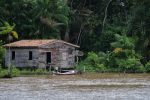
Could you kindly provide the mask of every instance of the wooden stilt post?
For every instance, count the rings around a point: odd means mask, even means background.
[[[85,70],[85,65],[84,68],[84,73],[86,69]]]
[[[77,55],[77,65],[79,62],[79,57]]]

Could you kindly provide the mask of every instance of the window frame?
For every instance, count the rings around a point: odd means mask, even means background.
[[[51,64],[52,62],[52,52],[47,52],[46,53],[46,62],[47,64]],[[50,54],[50,62],[48,62],[48,53]]]
[[[15,60],[16,56],[16,55],[15,51],[12,51],[11,54],[11,60]]]
[[[68,49],[68,54],[71,55],[72,55],[74,50],[71,48]]]
[[[33,60],[33,52],[31,51],[29,51],[28,60]]]

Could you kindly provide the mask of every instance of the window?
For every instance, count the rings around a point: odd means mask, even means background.
[[[32,51],[29,51],[29,60],[32,60],[33,58],[33,56]]]
[[[50,64],[51,62],[51,52],[47,52],[46,55],[46,60],[47,64]]]
[[[72,54],[73,53],[73,49],[69,48],[68,50],[68,54]]]
[[[12,51],[12,60],[15,60],[15,51]]]

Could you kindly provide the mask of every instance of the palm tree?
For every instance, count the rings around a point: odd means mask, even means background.
[[[68,21],[69,21],[68,17],[69,13],[69,7],[67,5],[67,1],[65,0],[36,0],[34,9],[33,10],[36,22],[38,23],[38,29],[39,33],[44,34],[51,33],[49,32],[53,30],[53,32],[58,34],[57,37],[58,38],[60,37],[59,32],[60,32],[60,28],[65,26],[65,31],[64,36],[66,32],[67,34],[68,25]]]
[[[5,22],[0,23],[3,25],[0,27],[0,35],[8,35],[8,40],[10,44],[10,41],[14,38],[18,39],[18,35],[16,31],[13,31],[15,27],[15,24],[12,25],[12,27],[9,23],[4,21]],[[10,59],[10,46],[9,49],[9,60],[8,73],[8,77],[11,77],[12,73],[12,71]]]
[[[5,22],[2,22],[2,26],[0,28],[0,35],[4,35],[8,34],[10,36],[8,37],[13,37],[17,39],[18,39],[18,35],[16,31],[13,31],[15,27],[15,24],[12,25],[12,26],[7,22],[3,21]],[[10,40],[10,39],[9,38],[9,40]]]

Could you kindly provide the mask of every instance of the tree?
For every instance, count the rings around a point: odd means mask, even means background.
[[[135,44],[134,46],[135,40],[134,39],[126,36],[126,34],[121,35],[117,34],[115,34],[116,42],[111,43],[111,46],[114,48],[119,48],[126,49],[130,49],[131,50],[135,48]]]
[[[8,22],[3,21],[5,22],[0,23],[3,25],[0,27],[0,35],[6,35],[4,34],[8,35],[8,41],[10,42],[13,38],[13,37],[17,39],[18,39],[18,35],[16,31],[14,31],[15,25],[14,23],[12,27]],[[9,59],[8,72],[8,77],[11,77],[12,73],[12,67],[10,59],[10,46],[9,49]]]
[[[33,8],[33,4],[35,0],[1,0],[0,3],[0,19],[8,22],[11,24],[15,23],[16,25],[15,29],[16,29],[20,36],[20,40],[22,38],[29,38],[33,33],[35,30],[32,16],[31,9]]]
[[[34,4],[35,7],[33,9],[34,16],[37,23],[37,28],[38,30],[36,31],[42,35],[41,38],[49,38],[49,36],[55,38],[53,37],[57,38],[61,38],[59,33],[61,29],[61,27],[63,27],[65,31],[63,32],[65,33],[60,33],[64,35],[67,33],[68,27],[68,23],[69,7],[67,5],[67,1],[65,0],[36,0]]]
[[[150,31],[149,26],[150,26],[149,22],[150,23],[149,17],[150,19],[150,11],[149,7],[150,5],[150,1],[148,0],[141,0],[143,1],[138,0],[136,1],[134,1],[134,3],[130,12],[131,12],[131,16],[129,20],[130,22],[128,28],[129,26],[129,33],[133,36],[137,36],[138,38],[138,42],[136,48],[136,50],[142,54],[147,55],[145,56],[150,56],[149,54],[150,40]]]

